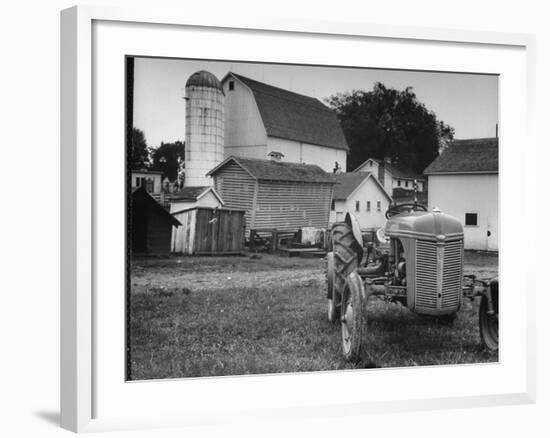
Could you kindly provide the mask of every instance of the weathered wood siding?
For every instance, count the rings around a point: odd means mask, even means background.
[[[167,219],[153,213],[149,213],[149,217],[147,227],[147,252],[150,254],[166,254],[170,252],[172,225]]]
[[[256,180],[250,176],[247,172],[238,165],[231,161],[216,173],[214,177],[214,185],[215,189],[224,201],[226,207],[245,210],[246,229],[249,230],[253,219],[254,195],[255,197]]]
[[[172,241],[172,251],[188,255],[213,254],[232,254],[241,252],[244,244],[244,210],[217,209],[205,207],[197,207],[192,209],[173,214],[181,222],[182,226],[173,228]]]
[[[179,220],[182,225],[178,227],[173,227],[172,231],[171,252],[180,253],[191,255],[194,253],[194,248],[196,224],[196,208],[194,208],[173,214],[174,217]]]
[[[275,228],[279,230],[296,230],[303,227],[310,227],[327,228],[333,189],[332,183],[309,183],[274,181],[259,181],[255,214],[252,228]]]

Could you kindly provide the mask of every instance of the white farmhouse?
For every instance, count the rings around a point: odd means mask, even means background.
[[[461,220],[464,227],[465,243],[465,249],[498,251],[499,247],[498,185],[498,138],[484,138],[482,139],[457,140],[447,147],[438,158],[427,167],[424,172],[428,177],[429,190],[428,203],[430,209],[436,207],[445,213],[452,215]]]
[[[418,192],[422,192],[426,190],[426,184],[425,177],[410,169],[406,166],[398,163],[393,163],[388,156],[384,160],[380,160],[372,158],[368,159],[355,169],[354,172],[369,172],[377,176],[387,192],[391,194],[395,190],[403,192],[409,191],[412,193],[414,189],[414,182],[416,179]]]
[[[330,223],[343,221],[347,212],[352,213],[358,220],[362,230],[375,230],[385,225],[385,213],[392,201],[391,197],[378,180],[373,174],[364,172],[358,172],[356,173],[346,173],[336,174],[334,177],[337,183],[334,187],[333,199],[331,207],[330,218]]]
[[[335,166],[345,173],[348,146],[336,114],[317,99],[279,88],[230,72],[222,80],[223,91],[225,95],[224,152],[225,157],[234,156],[247,158],[266,159],[269,153],[278,153],[282,161],[317,165],[327,172],[333,172]]]
[[[142,187],[144,187],[148,194],[158,195],[161,193],[162,185],[162,172],[144,169],[132,169],[131,172],[131,184],[132,190]]]

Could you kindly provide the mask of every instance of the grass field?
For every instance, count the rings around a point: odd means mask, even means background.
[[[328,370],[354,368],[493,362],[498,360],[498,354],[484,350],[479,341],[477,317],[478,302],[465,301],[456,321],[448,327],[418,316],[397,304],[390,304],[375,298],[368,301],[368,356],[358,365],[345,364],[340,356],[340,326],[329,324],[326,318],[324,260],[280,257],[262,254],[259,258],[243,257],[177,257],[134,261],[131,270],[130,331],[131,379],[148,379]],[[465,273],[474,273],[484,278],[498,273],[498,257],[467,252],[465,256]]]

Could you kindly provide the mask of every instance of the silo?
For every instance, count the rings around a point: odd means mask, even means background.
[[[212,185],[212,178],[205,175],[224,159],[224,95],[221,83],[212,73],[202,70],[191,75],[187,81],[185,89],[186,109],[186,134],[185,157],[185,186],[207,186]]]

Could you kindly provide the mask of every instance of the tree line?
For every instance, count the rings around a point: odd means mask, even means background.
[[[184,166],[185,154],[185,142],[178,141],[172,142],[161,142],[160,146],[156,148],[148,147],[144,132],[138,128],[134,127],[132,131],[131,151],[129,155],[129,164],[131,169],[145,169],[163,172],[163,176],[172,181],[176,180],[182,171]]]

